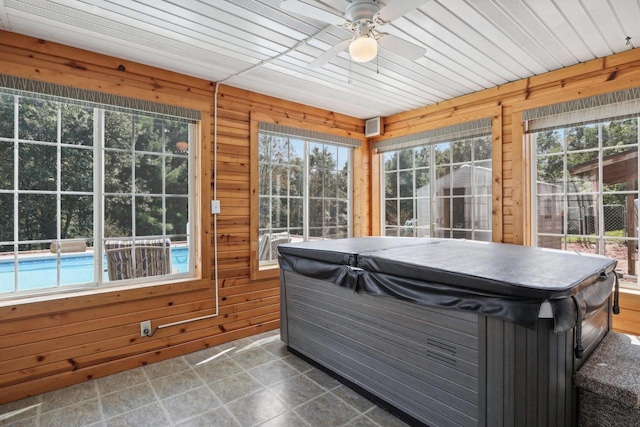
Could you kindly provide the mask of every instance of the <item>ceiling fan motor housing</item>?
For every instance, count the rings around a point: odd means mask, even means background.
[[[366,21],[373,22],[373,18],[375,14],[379,12],[381,8],[378,0],[354,0],[346,7],[345,14],[345,18],[349,21],[353,23],[360,21]]]

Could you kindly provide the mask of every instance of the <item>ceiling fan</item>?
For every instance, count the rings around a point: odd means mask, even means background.
[[[307,65],[311,68],[317,68],[324,65],[348,47],[352,60],[358,62],[369,62],[377,56],[379,46],[407,59],[415,60],[425,55],[426,49],[396,36],[379,31],[378,27],[383,26],[424,4],[429,0],[390,0],[388,5],[381,7],[378,0],[352,0],[346,6],[343,17],[336,15],[326,10],[323,5],[314,0],[308,0],[304,2],[300,0],[284,0],[281,4],[282,9],[344,28],[353,33],[352,37],[338,43]]]

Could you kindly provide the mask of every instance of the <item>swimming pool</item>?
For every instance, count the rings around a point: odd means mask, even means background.
[[[28,256],[18,261],[18,291],[30,290],[56,287],[57,276],[55,255]],[[61,254],[60,286],[76,285],[93,282],[93,268],[94,258],[93,253],[84,253],[80,254]],[[0,260],[0,294],[14,291],[13,285],[14,279],[14,265],[13,258],[5,260]],[[188,247],[180,246],[171,248],[171,266],[174,274],[185,273],[189,272],[188,257]],[[103,263],[103,281],[108,283],[106,256]]]

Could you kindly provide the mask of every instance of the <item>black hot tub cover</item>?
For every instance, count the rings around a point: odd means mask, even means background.
[[[281,268],[334,283],[354,290],[399,298],[422,304],[475,312],[483,315],[505,319],[531,328],[535,327],[541,304],[547,300],[552,304],[556,331],[567,330],[576,325],[577,320],[587,316],[607,299],[611,293],[614,277],[615,260],[595,255],[507,244],[447,239],[370,237],[293,243],[279,246]]]

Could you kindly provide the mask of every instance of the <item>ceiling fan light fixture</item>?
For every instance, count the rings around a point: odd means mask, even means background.
[[[368,34],[357,37],[349,46],[349,52],[351,57],[354,61],[363,63],[368,62],[375,58],[377,54],[378,47],[378,43],[375,38],[371,37],[370,38]]]

